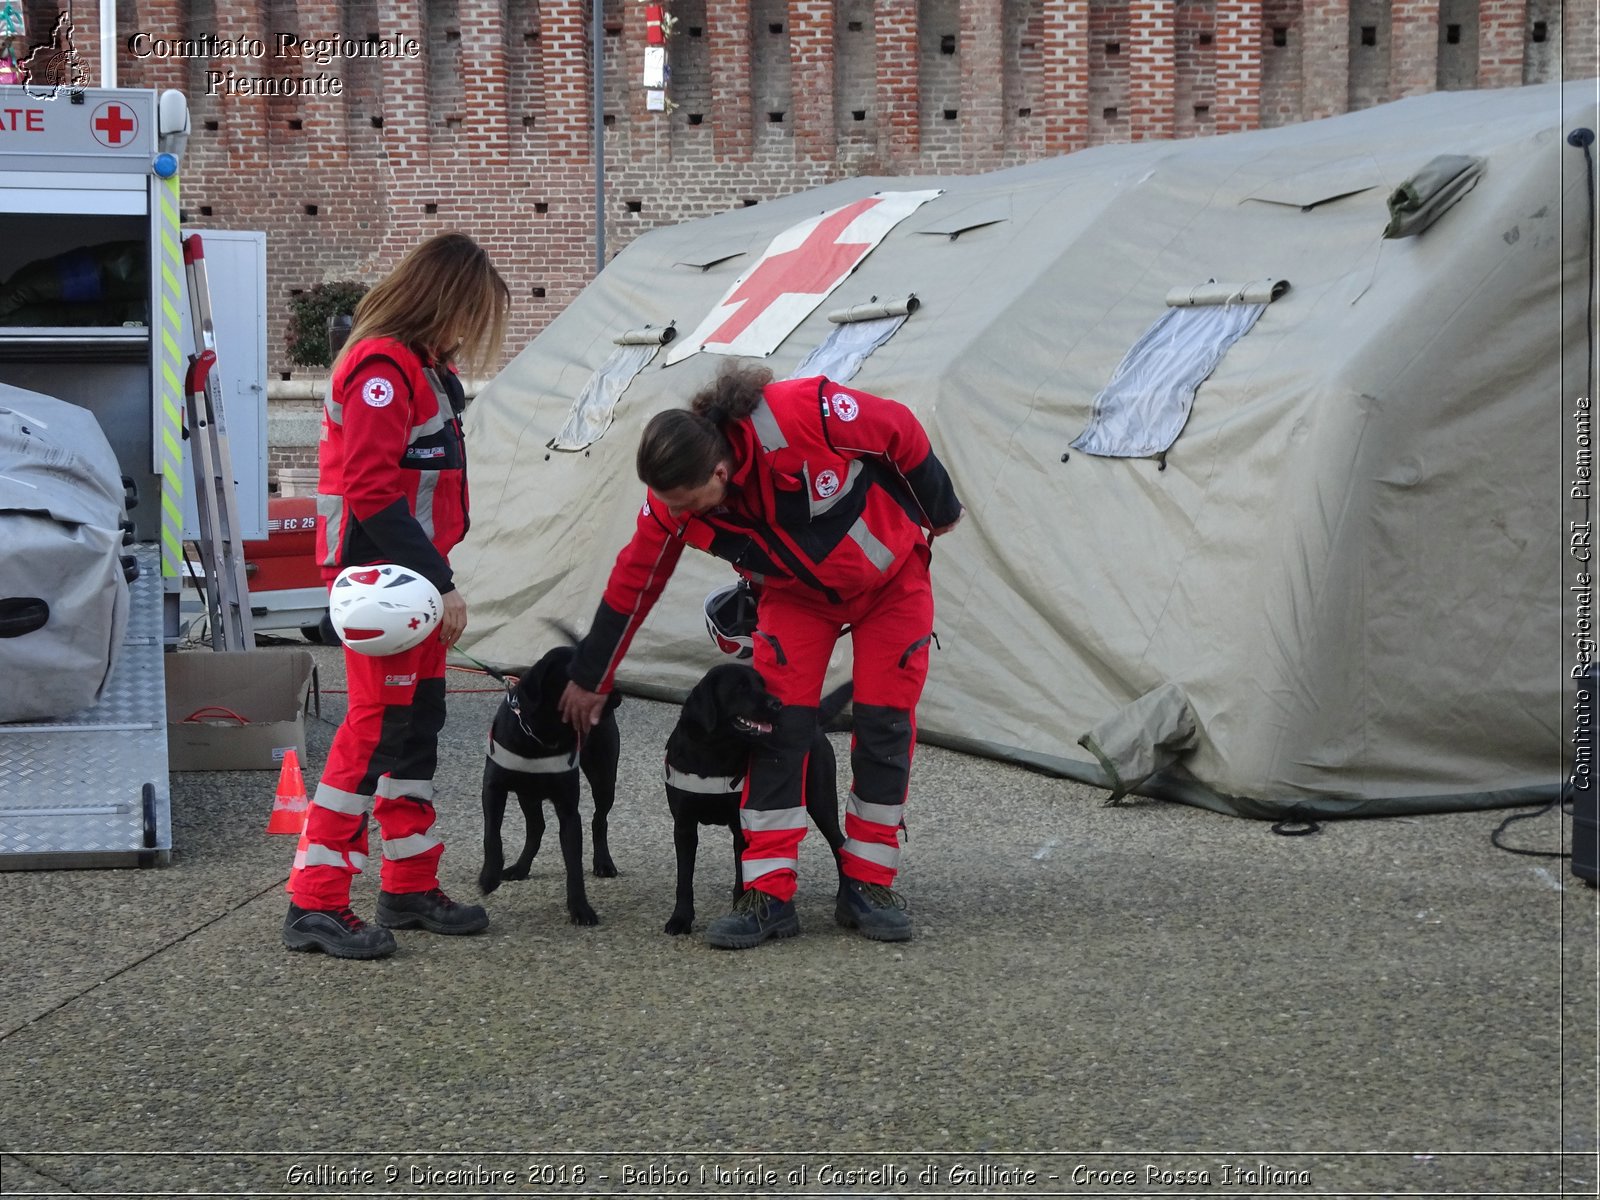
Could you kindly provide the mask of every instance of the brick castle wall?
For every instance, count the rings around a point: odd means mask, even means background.
[[[670,111],[648,112],[640,80],[646,36],[644,0],[603,0],[605,251],[610,257],[647,229],[770,199],[854,174],[974,173],[1107,142],[1231,132],[1314,119],[1436,89],[1516,86],[1596,73],[1596,6],[1548,0],[879,0],[672,0]],[[379,278],[411,245],[432,232],[462,228],[484,243],[514,288],[508,359],[579,293],[595,272],[590,0],[128,0],[119,7],[119,83],[187,91],[194,127],[182,176],[184,219],[216,228],[262,229],[268,234],[269,350],[274,372],[289,374],[285,338],[290,296],[323,281]],[[416,57],[314,59],[272,56],[279,34],[302,38],[415,39]],[[265,58],[135,56],[127,42],[135,32],[164,37],[260,38],[269,45]],[[234,94],[207,85],[231,69],[236,77],[339,78],[343,92],[286,99]],[[82,21],[74,34],[91,83],[99,81],[96,30]],[[57,0],[26,0],[31,41],[53,25]]]

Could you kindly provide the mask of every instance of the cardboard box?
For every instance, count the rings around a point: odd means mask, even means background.
[[[287,749],[294,749],[303,767],[307,764],[304,719],[312,686],[315,662],[308,650],[273,649],[244,652],[187,651],[165,655],[169,770],[174,771],[236,770],[279,770]]]

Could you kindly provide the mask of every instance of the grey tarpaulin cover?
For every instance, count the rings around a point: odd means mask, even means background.
[[[1077,741],[1094,755],[1106,772],[1111,803],[1137,788],[1159,770],[1167,767],[1195,745],[1196,727],[1194,717],[1181,687],[1167,682],[1111,715]]]
[[[0,568],[0,720],[5,722],[63,717],[97,701],[115,664],[129,616],[129,591],[121,562],[124,495],[118,462],[95,416],[87,409],[0,382]]]
[[[934,545],[938,639],[917,720],[920,737],[1101,783],[1105,771],[1078,739],[1164,683],[1180,688],[1196,723],[1195,744],[1138,789],[1248,816],[1394,814],[1555,798],[1562,766],[1562,447],[1572,381],[1584,378],[1588,233],[1584,159],[1563,138],[1597,120],[1594,82],[1434,94],[1305,124],[1185,141],[1106,145],[981,176],[853,179],[639,236],[490,384],[472,410],[473,531],[451,557],[473,611],[466,650],[494,664],[525,664],[553,641],[547,617],[586,626],[645,496],[632,464],[643,423],[712,378],[721,360],[709,354],[640,374],[589,457],[542,450],[622,327],[701,320],[740,272],[740,258],[701,271],[681,266],[700,246],[763,245],[799,220],[883,189],[944,188],[923,216],[1004,199],[1009,217],[948,238],[895,228],[832,296],[840,307],[914,287],[925,307],[865,362],[853,385],[905,401],[919,415],[969,511],[960,528]],[[1089,421],[1092,399],[1177,286],[1276,277],[1295,284],[1216,366],[1164,472],[1062,449]],[[725,562],[688,551],[618,672],[622,687],[679,698],[719,657],[704,634],[703,596],[734,577]],[[1470,196],[1426,237],[1384,243],[1388,193],[1444,150],[1483,158],[1488,165]],[[1249,197],[1357,158],[1377,185],[1303,209]],[[783,377],[827,334],[826,314],[813,311],[764,363]]]
[[[1441,155],[1431,160],[1415,175],[1398,186],[1389,196],[1388,203],[1391,218],[1383,233],[1385,238],[1400,238],[1420,235],[1474,187],[1486,164],[1482,158],[1463,155]]]

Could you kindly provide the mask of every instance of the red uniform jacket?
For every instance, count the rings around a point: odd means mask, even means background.
[[[893,574],[908,556],[927,544],[925,531],[954,523],[962,507],[916,416],[902,404],[817,377],[772,383],[754,413],[724,426],[736,460],[724,506],[674,522],[660,501],[648,493],[631,540],[618,556],[594,622],[571,667],[571,677],[589,691],[607,691],[630,642],[666,584],[686,544],[729,561],[742,574],[766,588],[802,587],[833,602],[865,593]]]
[[[330,381],[319,448],[318,551],[324,577],[331,580],[343,566],[391,561],[424,575],[443,593],[454,589],[447,554],[464,538],[468,525],[468,496],[461,416],[465,393],[451,366],[430,363],[412,349],[388,338],[371,338],[352,346]]]

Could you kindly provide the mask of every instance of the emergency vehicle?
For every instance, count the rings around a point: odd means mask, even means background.
[[[94,412],[138,498],[130,516],[140,573],[132,589],[132,613],[115,671],[99,704],[58,720],[0,725],[0,869],[156,865],[170,860],[171,835],[163,656],[178,639],[186,539],[196,535],[183,429],[187,359],[194,349],[180,229],[179,180],[190,127],[187,100],[178,91],[3,86],[0,93],[0,286],[30,270],[48,275],[48,264],[104,262],[110,245],[138,268],[117,276],[126,289],[104,307],[52,305],[48,294],[0,319],[0,381],[77,404]],[[241,329],[225,346],[219,328],[218,381],[226,395],[242,537],[266,537],[264,234],[207,234],[206,256],[232,255],[226,267],[211,263],[214,311]],[[90,272],[61,269],[59,292],[93,286]]]

